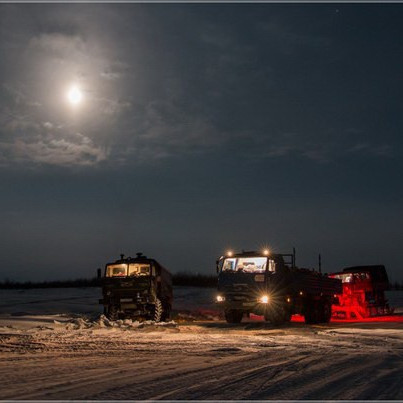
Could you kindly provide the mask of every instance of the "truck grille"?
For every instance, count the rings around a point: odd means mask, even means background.
[[[255,293],[254,291],[249,285],[245,284],[231,284],[233,285],[228,285],[224,286],[223,290],[225,294],[227,300],[232,301],[240,301],[245,302],[249,301],[253,301],[257,298],[254,298]]]

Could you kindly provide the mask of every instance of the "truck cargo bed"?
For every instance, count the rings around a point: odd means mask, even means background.
[[[340,294],[342,291],[342,284],[340,280],[329,278],[317,272],[306,269],[293,269],[291,273],[292,279],[292,288],[295,293],[299,293],[301,291],[306,294],[317,295],[329,295]]]

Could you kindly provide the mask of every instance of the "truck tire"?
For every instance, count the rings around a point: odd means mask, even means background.
[[[225,310],[224,314],[226,319],[227,323],[239,323],[242,321],[243,313],[241,310],[237,310],[234,309],[230,310]]]
[[[323,323],[329,323],[331,318],[332,311],[331,304],[329,301],[325,300],[322,305],[321,308],[320,312],[321,314],[321,318],[320,322]]]
[[[312,303],[307,304],[307,308],[306,306],[304,317],[305,315],[305,323],[308,324],[316,324],[320,322],[321,320],[321,310],[319,304],[315,301],[310,302]]]
[[[291,311],[284,306],[282,306],[275,310],[272,309],[267,311],[264,315],[265,320],[273,324],[274,325],[280,325],[290,321],[291,319]]]
[[[162,318],[161,316],[161,321],[168,321],[170,319],[171,309],[170,305],[166,304],[164,304],[163,309]]]
[[[113,321],[118,320],[118,307],[115,305],[108,305],[108,306],[105,313],[108,319]]]
[[[162,320],[163,314],[163,307],[161,301],[157,298],[156,298],[153,310],[152,320],[156,322],[160,322]]]
[[[265,321],[269,322],[274,325],[281,325],[283,322],[278,314],[279,313],[270,312],[268,312],[264,314]]]

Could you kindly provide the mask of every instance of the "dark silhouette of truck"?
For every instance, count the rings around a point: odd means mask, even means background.
[[[342,272],[332,273],[328,277],[335,278],[342,280],[343,292],[337,298],[332,307],[334,317],[338,317],[350,319],[360,319],[369,317],[393,314],[394,310],[389,305],[388,301],[385,296],[385,292],[389,287],[389,282],[385,266],[381,265],[369,265],[365,266],[356,266],[344,268]]]
[[[173,298],[172,285],[172,276],[165,268],[154,259],[149,258],[138,252],[135,258],[121,256],[121,258],[112,263],[107,263],[104,272],[104,276],[101,275],[101,269],[98,269],[98,277],[101,277],[102,289],[103,298],[98,302],[104,306],[104,313],[109,319],[114,320],[121,318],[140,318],[157,321],[166,321],[170,316]]]
[[[267,251],[260,252],[244,252],[236,254],[230,253],[217,259],[218,285],[218,294],[215,300],[224,311],[225,318],[228,323],[240,323],[245,314],[263,315],[266,321],[276,324],[280,324],[290,321],[292,314],[301,314],[305,316],[305,322],[311,324],[329,322],[331,317],[331,308],[335,295],[341,293],[342,285],[341,280],[329,278],[316,271],[295,267],[295,252],[291,254],[272,254]]]

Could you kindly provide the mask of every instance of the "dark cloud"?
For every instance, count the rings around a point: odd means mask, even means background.
[[[231,142],[248,138],[254,156],[261,158],[293,157],[297,155],[319,162],[330,161],[352,150],[361,142],[367,142],[367,133],[360,138],[348,139],[342,121],[331,116],[325,123],[320,121],[329,97],[323,92],[323,101],[309,90],[317,91],[322,86],[331,87],[331,83],[312,82],[312,88],[303,85],[305,80],[309,82],[316,76],[317,62],[329,63],[329,52],[338,40],[326,31],[308,29],[292,24],[299,18],[287,18],[285,9],[264,15],[250,11],[243,22],[238,14],[231,20],[226,20],[223,8],[213,17],[193,6],[169,7],[166,14],[151,6],[77,5],[77,12],[59,5],[2,6],[9,21],[27,20],[27,27],[11,30],[15,35],[5,35],[2,46],[21,50],[7,53],[6,69],[18,60],[20,68],[5,74],[3,88],[14,101],[5,106],[6,120],[13,114],[14,120],[3,130],[33,126],[38,147],[28,149],[33,161],[63,164],[67,162],[81,164],[83,154],[89,154],[76,142],[70,143],[67,139],[50,139],[47,132],[40,133],[41,120],[64,128],[64,136],[74,136],[77,131],[90,139],[96,151],[89,160],[95,164],[107,161],[130,159],[130,150],[141,153],[145,160],[193,152],[197,148],[225,147]],[[75,117],[70,114],[63,97],[70,82],[78,82],[85,93],[85,104]],[[60,153],[67,152],[66,158],[42,158],[48,141],[51,148],[60,145]],[[381,151],[393,147],[386,143],[367,147],[368,155],[382,157],[390,154]],[[330,70],[326,75],[330,80],[333,74],[331,66],[324,66]],[[336,107],[338,113],[346,108],[339,102]],[[9,151],[9,164],[17,162]],[[283,78],[284,71],[292,65],[292,70]],[[325,13],[315,12],[324,18],[330,19]],[[25,140],[18,139],[20,150]],[[5,144],[5,148],[12,150],[12,144]],[[308,76],[303,80],[301,70]],[[71,158],[76,150],[78,158]],[[305,69],[313,67],[311,74]]]

